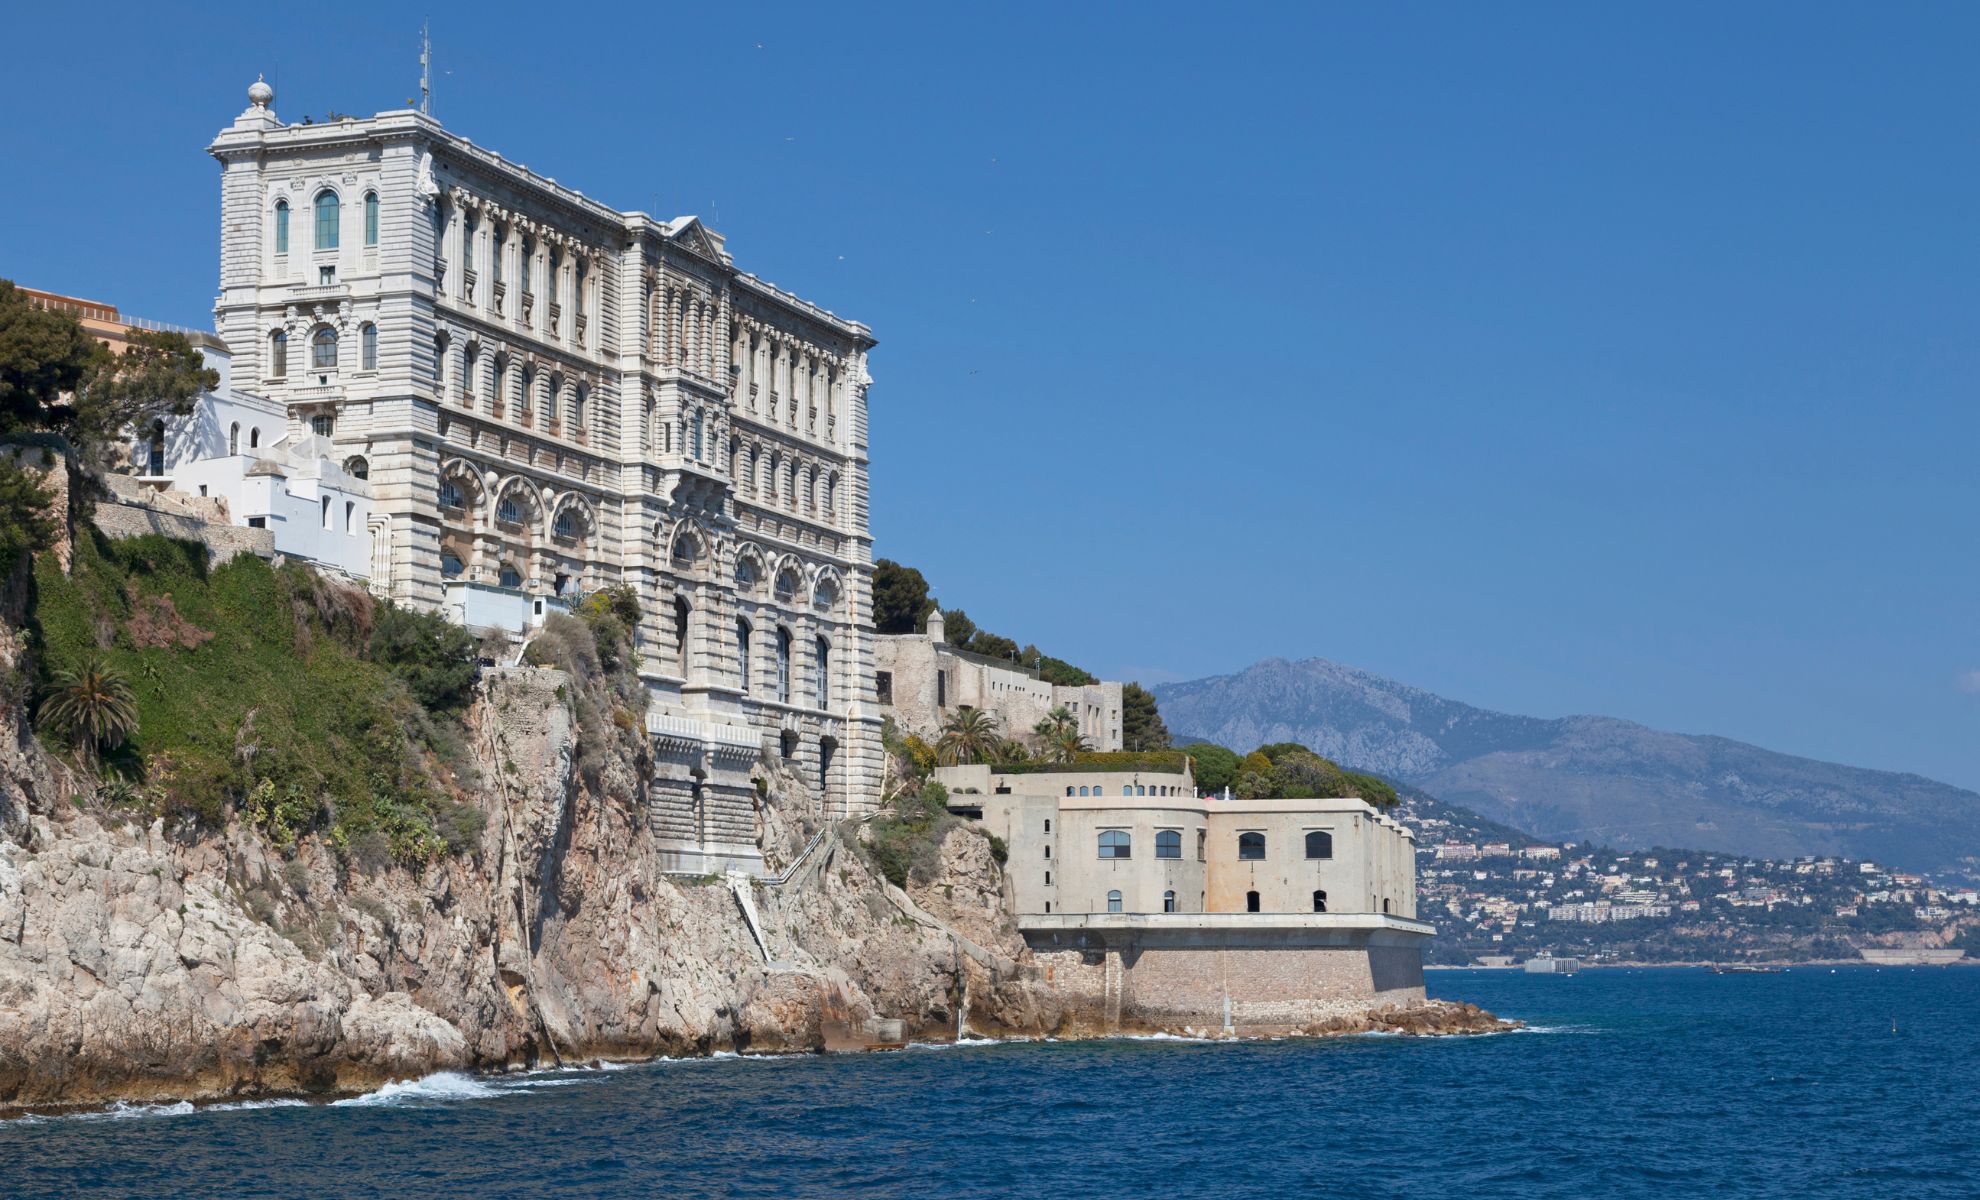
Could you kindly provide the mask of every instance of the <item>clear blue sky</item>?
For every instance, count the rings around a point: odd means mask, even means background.
[[[1262,656],[1329,656],[1491,708],[1546,715],[1591,711],[1980,786],[1980,415],[1979,7],[1970,4],[1348,5],[1201,5],[780,5],[434,7],[438,115],[450,128],[617,206],[710,218],[748,269],[874,326],[874,528],[880,553],[915,564],[982,625],[1112,674],[1156,681],[1234,670]],[[0,276],[117,302],[128,312],[204,326],[217,280],[217,167],[201,149],[266,71],[283,118],[397,108],[416,90],[417,8],[234,5],[225,21],[166,6],[24,6],[10,16]]]

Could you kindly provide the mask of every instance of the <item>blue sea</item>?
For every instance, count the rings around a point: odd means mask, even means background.
[[[1430,990],[1530,1022],[1526,1033],[1443,1039],[1380,1037],[1232,1044],[1163,1040],[982,1044],[831,1057],[719,1058],[487,1078],[442,1075],[337,1104],[125,1108],[105,1114],[0,1122],[0,1196],[9,1197],[916,1197],[1728,1197],[1980,1197],[1980,969],[1803,968],[1776,975],[1723,976],[1695,970],[1591,971],[1567,978],[1484,972],[1436,972]]]

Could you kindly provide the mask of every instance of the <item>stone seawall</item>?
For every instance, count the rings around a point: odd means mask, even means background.
[[[1227,919],[1240,914],[1176,914],[1024,921],[1025,938],[1047,982],[1076,1000],[1076,1007],[1104,1032],[1164,1031],[1231,1034],[1241,1036],[1328,1032],[1377,1010],[1422,1005],[1426,998],[1419,946],[1427,934],[1419,924],[1373,914],[1343,914],[1335,918],[1264,914],[1241,923]]]

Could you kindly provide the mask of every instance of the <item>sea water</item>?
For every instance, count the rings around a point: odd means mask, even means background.
[[[1480,972],[1434,973],[1430,990],[1530,1022],[1529,1032],[1462,1038],[1365,1037],[1230,1044],[1167,1039],[971,1044],[863,1055],[701,1059],[487,1078],[447,1073],[334,1104],[121,1106],[106,1113],[0,1122],[0,1197],[787,1197],[1659,1197],[1980,1197],[1980,969],[1802,968],[1775,975],[1718,975],[1696,970],[1587,971],[1568,978]]]

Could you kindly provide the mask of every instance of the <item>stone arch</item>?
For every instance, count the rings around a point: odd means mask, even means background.
[[[812,588],[812,605],[822,612],[830,613],[837,609],[845,594],[842,580],[836,570],[828,567],[820,570]]]
[[[595,513],[583,498],[573,495],[565,495],[551,506],[550,537],[558,543],[584,545],[597,533],[597,523]]]
[[[545,503],[537,488],[530,480],[517,476],[505,481],[496,488],[491,513],[495,526],[516,537],[535,538],[544,532]]]
[[[770,577],[765,557],[760,549],[752,544],[745,544],[738,549],[735,556],[735,579],[738,592],[744,595],[756,595]]]

